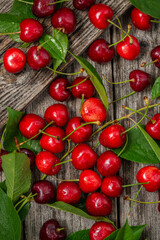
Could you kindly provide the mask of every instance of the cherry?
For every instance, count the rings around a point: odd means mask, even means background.
[[[152,119],[153,121],[154,122],[150,121],[148,122],[145,128],[146,128],[147,133],[153,138],[157,140],[160,140],[160,113],[158,113],[154,115]]]
[[[131,37],[133,42],[131,44],[130,40],[131,41],[129,37],[127,36],[124,40],[119,43],[118,43],[116,48],[119,55],[123,58],[127,60],[133,60],[137,58],[140,52],[140,46],[138,40],[133,36],[129,36]]]
[[[54,122],[57,126],[62,127],[66,125],[69,119],[69,113],[67,107],[63,104],[56,104],[49,106],[46,110],[44,116],[45,120],[49,123],[49,122],[54,121]]]
[[[89,231],[89,236],[90,240],[103,240],[107,238],[105,237],[108,237],[112,232],[116,231],[116,230],[112,224],[105,222],[100,221],[102,222],[97,222],[93,224],[93,225]]]
[[[100,174],[105,177],[113,176],[120,170],[121,166],[121,159],[112,151],[104,151],[106,152],[102,153],[98,159],[97,164],[97,169]]]
[[[113,149],[114,148],[118,148],[123,146],[126,140],[126,133],[122,133],[126,131],[125,130],[121,125],[117,124],[114,124],[108,127],[104,130],[103,131],[100,135],[99,140],[100,144],[101,144],[105,147]]]
[[[1,148],[0,153],[0,171],[3,171],[2,166],[2,158],[1,158],[3,155],[7,155],[8,153],[8,152],[2,149]]]
[[[158,190],[160,187],[160,170],[157,168],[153,166],[147,166],[142,168],[137,172],[137,176],[136,177],[138,182],[141,183],[150,182],[147,184],[142,185],[145,187],[146,191],[150,192],[154,192]]]
[[[92,134],[92,126],[90,125],[88,125],[80,127],[81,125],[85,123],[81,117],[75,117],[71,119],[70,120],[67,125],[66,128],[66,135],[68,135],[72,132],[76,129],[76,128],[81,127],[78,129],[73,133],[69,136],[69,140],[70,139],[75,143],[82,143],[88,140]]]
[[[35,161],[35,157],[34,153],[30,150],[25,148],[20,148],[20,152],[26,154],[28,157],[30,161],[30,168],[33,168],[34,166]]]
[[[39,171],[47,175],[55,175],[60,171],[61,167],[61,165],[53,166],[60,163],[60,161],[58,157],[50,152],[46,151],[41,151],[43,152],[39,152],[36,157],[36,165]]]
[[[78,84],[77,86],[73,87],[71,90],[74,97],[77,98],[81,99],[84,94],[84,99],[90,98],[94,95],[95,91],[95,88],[90,79],[86,79],[86,77],[78,77],[73,81],[72,86],[73,86],[77,84]],[[85,78],[86,80],[83,82],[82,82]],[[80,83],[81,81],[82,83]],[[77,83],[79,83],[81,84],[79,84]]]
[[[106,118],[107,117],[107,113],[103,104],[99,99],[95,98],[90,98],[88,99],[84,102],[82,106],[82,110],[81,115],[84,121],[89,122],[96,121],[103,122]]]
[[[49,127],[45,130],[45,134],[43,134],[40,140],[40,144],[42,148],[53,153],[62,153],[60,152],[64,151],[65,145],[65,141],[63,141],[61,140],[65,137],[65,133],[61,128],[57,127],[51,127],[53,126]],[[48,136],[51,135],[55,137]],[[48,134],[50,135],[45,135]],[[57,140],[56,138],[57,136]]]
[[[55,100],[62,102],[68,100],[70,98],[71,94],[70,90],[67,89],[67,87],[71,86],[69,85],[69,81],[65,78],[58,78],[52,82],[49,88],[49,93],[51,97]]]
[[[86,202],[86,209],[89,214],[93,216],[103,216],[110,215],[112,211],[112,203],[110,199],[105,195],[103,193],[95,192],[88,196]]]
[[[160,68],[160,45],[156,47],[151,51],[151,55],[152,61],[156,61],[154,63],[157,68]]]
[[[47,221],[43,224],[43,225],[40,232],[40,240],[65,240],[66,238],[66,232],[64,230],[56,220],[52,219],[51,219]]]
[[[21,72],[24,68],[26,64],[26,56],[20,49],[16,48],[12,48],[8,49],[5,53],[3,58],[4,66],[7,72],[12,73],[17,73]]]
[[[108,177],[103,180],[102,182],[101,191],[105,194],[110,197],[119,197],[121,196],[123,191],[122,184],[122,180],[118,179],[120,178],[116,176],[111,176],[113,177]]]
[[[40,130],[42,130],[45,126],[45,121],[39,116],[35,114],[28,114],[24,116],[20,122],[19,125],[20,133],[21,131],[22,135],[29,139],[29,138],[33,138],[36,134],[38,134]],[[35,140],[38,136],[34,138]]]
[[[79,185],[81,189],[84,193],[90,193],[96,191],[99,187],[100,189],[101,183],[101,179],[97,173],[91,170],[84,170],[80,175],[79,181]]]
[[[51,21],[52,24],[54,28],[61,30],[63,33],[68,34],[72,33],[75,30],[76,26],[76,18],[74,12],[69,8],[64,7],[59,9],[53,14]]]
[[[56,4],[51,4],[56,2],[56,0],[34,0],[33,6],[32,9],[33,14],[37,17],[42,18],[46,17],[50,15],[52,15],[56,8]]]
[[[33,194],[37,194],[34,198],[35,202],[42,204],[45,204],[53,202],[55,198],[56,192],[54,187],[52,183],[46,180],[42,180],[40,181],[39,181],[33,184],[32,188],[32,192]]]
[[[130,81],[130,85],[133,90],[137,92],[143,91],[145,88],[151,84],[151,78],[150,74],[147,73],[143,71],[139,70],[135,70],[131,72],[129,76],[130,79],[133,79],[133,81]]]
[[[109,47],[109,43],[103,39],[97,39],[99,40],[95,40],[90,46],[88,51],[88,55],[91,60],[96,62],[99,63],[105,63],[111,61],[113,59],[115,52],[114,48],[113,47]]]
[[[91,8],[89,7],[95,3],[95,0],[73,0],[73,6],[77,9],[83,11],[89,9],[87,8]]]
[[[139,10],[140,9],[134,8],[131,13],[131,18],[133,23],[135,27],[141,30],[149,30],[151,28],[152,24],[152,23],[153,22],[149,21],[155,19],[151,17],[151,16],[144,13]]]
[[[75,147],[73,151],[71,156],[72,160],[72,163],[75,168],[75,169],[79,170],[83,170],[91,168],[96,164],[97,159],[97,155],[95,151],[87,144],[79,144],[79,145]]]
[[[59,184],[57,190],[57,201],[62,201],[69,204],[74,205],[79,202],[79,201],[81,197],[81,191],[78,185],[74,182],[63,182]]]
[[[50,54],[42,47],[38,46],[34,46],[30,48],[27,53],[27,60],[30,67],[35,70],[39,70],[49,65],[51,59]]]

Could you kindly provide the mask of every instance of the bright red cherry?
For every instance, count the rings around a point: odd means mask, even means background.
[[[101,179],[97,173],[91,170],[84,170],[80,175],[79,181],[79,185],[81,189],[84,193],[90,193],[96,191],[99,187],[100,189],[101,183]]]
[[[133,60],[137,58],[140,52],[140,45],[136,37],[130,35],[130,38],[131,36],[133,42],[131,44],[130,41],[131,41],[129,37],[127,36],[124,41],[122,41],[119,43],[118,43],[116,48],[119,55],[123,58],[127,60]]]
[[[116,231],[116,230],[112,224],[105,222],[96,222],[91,228],[89,232],[89,236],[90,240],[103,240],[107,238],[112,232]]]
[[[28,114],[26,115],[22,118],[22,119],[19,124],[19,128],[23,136],[24,136],[29,139],[30,138],[34,137],[35,135],[39,133],[39,131],[43,129],[45,127],[45,123],[44,119],[39,116],[35,114]],[[38,136],[34,138],[35,140]]]
[[[63,182],[59,184],[57,190],[57,201],[62,201],[69,204],[74,205],[79,202],[79,201],[81,197],[81,191],[78,185],[74,182]]]
[[[86,10],[92,5],[95,3],[95,0],[73,0],[73,6],[77,9],[82,11]]]
[[[154,122],[150,121],[147,123],[146,128],[147,133],[153,138],[157,140],[160,140],[160,113],[158,113],[154,115],[152,119]]]
[[[30,150],[25,148],[20,148],[20,152],[26,154],[28,157],[30,161],[30,168],[33,168],[34,166],[35,161],[35,157],[34,153]]]
[[[3,155],[7,155],[8,153],[8,152],[2,149],[1,148],[0,153],[0,171],[3,171],[2,166],[2,158],[1,158]]]
[[[52,82],[49,88],[49,93],[51,97],[55,100],[62,102],[68,100],[70,98],[71,94],[70,90],[66,88],[70,86],[69,81],[65,78],[58,78]]]
[[[120,170],[121,166],[121,159],[112,151],[104,151],[106,152],[102,153],[98,159],[97,164],[97,169],[100,174],[105,177],[113,176]]]
[[[97,155],[95,151],[87,144],[79,144],[79,145],[75,147],[73,151],[71,156],[72,160],[72,163],[75,168],[75,169],[79,170],[83,170],[91,168],[96,164],[97,159]]]
[[[147,184],[142,185],[145,187],[146,191],[150,192],[154,192],[158,190],[160,187],[160,170],[157,168],[153,166],[148,166],[141,168],[137,173],[137,181],[140,183],[150,182]]]
[[[122,181],[118,178],[120,177],[114,176],[110,177],[108,177],[103,180],[102,182],[101,191],[106,195],[110,197],[120,197],[122,194],[123,190],[122,185]]]
[[[115,125],[112,125],[108,127],[104,130],[103,131],[100,135],[99,139],[100,143],[101,144],[105,147],[113,149],[116,148],[122,147],[124,144],[126,140],[126,133],[122,133],[126,131],[125,130],[122,126],[118,124],[113,124]]]
[[[34,46],[30,48],[27,53],[27,60],[30,67],[35,70],[39,70],[49,65],[51,59],[50,54],[42,47],[38,46]]]
[[[56,3],[56,0],[34,0],[33,6],[32,9],[33,14],[37,17],[42,18],[52,15],[56,8],[56,4],[52,4],[52,3]]]
[[[41,151],[43,152],[39,152],[36,157],[36,165],[39,171],[47,175],[55,175],[60,171],[61,167],[61,165],[53,166],[60,163],[60,161],[58,157],[50,152],[46,151]]]
[[[104,29],[108,27],[109,23],[107,20],[111,20],[113,16],[113,10],[109,7],[104,4],[98,3],[100,4],[95,4],[90,8],[89,13],[89,18],[91,22],[96,28],[100,29]]]
[[[160,45],[156,47],[151,51],[151,55],[152,61],[156,61],[154,63],[157,68],[160,68]]]
[[[76,98],[82,99],[82,96],[83,94],[85,99],[90,98],[94,95],[95,91],[95,88],[90,79],[85,80],[82,84],[81,82],[85,79],[87,78],[85,77],[78,77],[73,81],[72,86],[73,86],[79,83],[81,84],[78,85],[76,86],[71,89],[72,91],[73,96]]]
[[[51,21],[52,24],[54,28],[55,28],[62,31],[63,33],[68,34],[72,33],[75,30],[76,26],[76,18],[74,12],[69,8],[64,7],[59,9],[53,14]]]
[[[92,127],[91,125],[87,125],[82,127],[80,127],[80,126],[85,123],[81,117],[75,117],[71,119],[70,120],[67,125],[66,128],[66,135],[68,135],[72,132],[77,128],[79,127],[81,128],[78,129],[73,133],[69,136],[69,140],[70,139],[75,143],[82,143],[88,140],[92,134]]]
[[[26,56],[20,49],[16,48],[11,48],[7,50],[4,55],[3,60],[4,66],[7,72],[12,73],[17,73],[21,72],[24,68],[26,64]]]
[[[145,88],[151,84],[151,75],[141,70],[135,70],[131,72],[129,76],[129,79],[133,79],[133,81],[130,81],[130,85],[133,90],[137,92],[143,91]]]
[[[46,180],[42,180],[40,181],[39,181],[33,184],[32,188],[32,192],[33,194],[37,194],[34,198],[35,202],[42,204],[45,204],[53,202],[55,198],[56,193],[55,188],[52,183]]]
[[[139,10],[140,9],[134,8],[131,13],[131,18],[133,23],[135,27],[141,30],[149,30],[151,28],[152,24],[152,23],[153,22],[149,21],[155,19],[151,17],[151,16],[144,13]]]

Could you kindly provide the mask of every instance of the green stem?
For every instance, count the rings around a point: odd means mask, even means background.
[[[61,161],[65,158],[73,151],[76,146],[78,146],[78,144],[76,145],[68,152],[65,152],[67,153],[63,156],[62,157],[60,160]]]
[[[19,34],[20,34],[20,30],[19,32],[7,33],[0,33],[0,36],[8,35]]]
[[[159,62],[158,58],[157,60],[156,58],[155,60],[147,64],[146,63],[142,63],[141,66],[141,67],[145,67],[157,62]]]
[[[127,146],[128,142],[128,136],[126,134],[126,141],[124,146],[118,155],[118,157],[123,153]]]
[[[150,20],[150,22],[156,23],[160,23],[160,21],[154,20]]]
[[[107,19],[107,21],[122,31],[127,35],[128,35],[128,32],[124,31],[123,29],[113,22],[111,20]],[[130,35],[129,37],[131,38]]]
[[[83,105],[84,99],[84,94],[82,94],[81,104],[80,109],[80,113],[81,113]]]
[[[70,89],[79,85],[84,82],[88,79],[88,77],[86,78],[80,82],[74,85],[68,87],[65,89]]]
[[[150,182],[146,182],[144,183],[138,183],[126,185],[122,185],[123,188],[135,186],[147,184],[151,183]]]
[[[4,139],[5,134],[6,130],[6,128],[5,128],[2,134],[1,140],[0,143],[0,152],[1,154],[1,150]]]
[[[99,141],[95,144],[96,145],[92,147],[93,151],[100,143]]]
[[[21,0],[17,0],[20,2],[28,4],[33,5],[33,2],[29,2]]]
[[[150,202],[146,202],[140,201],[133,199],[130,198],[126,196],[124,199],[127,200],[138,203],[147,204],[149,204],[160,203],[160,201]]]
[[[55,73],[57,73],[63,75],[69,76],[73,75],[77,75],[83,72],[84,70],[85,69],[81,69],[80,72],[74,73],[65,73],[57,71],[47,66],[46,68],[54,72]]]
[[[69,159],[69,160],[64,161],[57,164],[53,165],[53,168],[60,165],[73,161],[71,160],[73,159]]]
[[[52,137],[56,139],[58,139],[58,137],[56,136],[54,136],[45,132],[41,130],[41,134],[42,133],[50,137]]]
[[[22,204],[17,211],[19,214],[20,211],[30,200],[27,198]]]
[[[41,180],[45,180],[46,179],[48,175],[44,174],[41,179]]]
[[[113,84],[121,84],[129,82],[133,82],[135,80],[133,79],[127,80],[120,82],[112,82],[107,79],[104,74],[102,74],[104,78],[108,83]]]
[[[58,181],[67,182],[78,182],[80,180],[78,179],[63,179],[65,180],[57,178],[53,176],[51,176],[52,178]]]
[[[143,186],[142,184],[138,191],[134,199],[135,200],[136,200],[143,187]],[[129,216],[133,208],[134,204],[134,202],[132,202],[132,204],[130,208],[130,210],[128,216]]]
[[[115,100],[110,103],[109,104],[109,105],[119,101],[128,97],[136,93],[135,91],[132,92],[120,98]]]
[[[0,61],[0,63],[3,63],[5,61]]]
[[[122,26],[120,19],[116,16],[116,18],[119,24],[120,28],[123,29]],[[121,30],[121,34],[123,40],[124,34],[123,36],[123,31]]]
[[[68,0],[59,0],[59,1],[52,3],[50,3],[47,5],[51,5],[60,3],[70,1]]]
[[[131,38],[129,35],[129,30],[124,37],[120,40],[115,43],[114,43],[110,45],[109,44],[109,48],[116,45],[121,42],[124,41],[127,36]]]
[[[26,201],[24,200],[28,197],[24,198],[17,203],[14,207],[17,208],[18,205],[24,201]]]

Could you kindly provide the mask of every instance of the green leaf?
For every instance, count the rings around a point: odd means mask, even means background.
[[[69,236],[68,236],[66,240],[90,240],[89,235],[89,230],[80,230],[82,231],[78,231],[74,233]]]
[[[0,189],[0,239],[3,240],[7,240],[5,239],[12,240],[20,240],[21,238],[21,222],[19,217],[11,201],[7,195]]]
[[[126,223],[118,232],[116,236],[115,240],[134,240],[133,230],[132,229],[128,224],[128,220],[127,218]]]
[[[103,84],[102,80],[94,67],[85,59],[79,56],[75,56],[75,55],[71,53],[74,58],[75,58],[90,77],[90,79],[95,87],[104,105],[106,109],[107,111],[108,109],[108,100],[105,88]]]
[[[160,77],[158,77],[155,82],[152,88],[152,98],[153,100],[160,96]]]
[[[0,188],[6,193],[7,192],[6,181],[5,180],[2,182],[0,182]]]
[[[14,203],[18,200],[20,196],[28,191],[30,187],[31,183],[31,178],[30,161],[26,155],[22,153],[14,152],[6,155],[4,155],[2,157],[2,167],[5,175],[6,181],[7,190],[7,194]]]
[[[137,226],[131,226],[131,227],[133,231],[134,236],[134,240],[139,240],[143,231],[146,226],[147,225],[141,225]]]
[[[30,202],[28,202],[28,203],[23,206],[23,208],[18,212],[20,213],[18,213],[22,223],[25,219],[29,211],[30,207]]]

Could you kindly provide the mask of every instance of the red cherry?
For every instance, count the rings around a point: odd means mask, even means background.
[[[92,126],[90,125],[88,125],[81,127],[80,126],[85,123],[81,117],[75,117],[71,119],[70,120],[67,125],[66,130],[66,135],[68,135],[77,128],[80,127],[79,129],[78,129],[73,133],[69,136],[69,140],[70,139],[75,143],[82,143],[88,140],[92,134]]]
[[[24,53],[20,49],[16,48],[11,48],[9,49],[5,52],[3,59],[4,65],[4,66],[7,72],[12,73],[17,73],[21,72],[24,68],[26,64],[26,57]]]
[[[153,61],[157,60],[158,61],[154,63],[157,68],[160,68],[160,45],[156,47],[151,51],[151,55],[152,61]]]
[[[1,158],[3,155],[7,155],[8,153],[8,152],[2,149],[1,148],[0,153],[0,171],[3,171],[2,166],[2,158]]]
[[[60,171],[61,167],[61,165],[55,166],[53,166],[60,163],[60,162],[59,158],[55,155],[50,152],[46,151],[41,151],[43,152],[39,152],[36,157],[36,165],[39,171],[47,175],[55,175]]]
[[[74,13],[70,8],[66,8],[65,7],[58,9],[53,15],[51,21],[52,24],[54,28],[61,30],[63,33],[68,34],[72,33],[75,30],[76,26],[76,18]]]
[[[57,190],[57,201],[62,201],[69,204],[74,205],[79,202],[79,201],[81,197],[81,191],[78,185],[74,182],[63,182],[59,184]]]
[[[110,197],[120,197],[122,194],[123,190],[122,185],[122,181],[118,178],[120,177],[114,176],[110,177],[108,177],[103,180],[102,182],[101,191],[105,194]]]
[[[23,136],[24,136],[29,139],[30,138],[34,137],[35,135],[39,133],[40,129],[41,131],[45,126],[45,121],[39,116],[35,114],[29,114],[25,115],[22,119],[19,124],[19,128]],[[35,140],[38,136],[34,138]]]
[[[102,153],[98,159],[97,164],[97,169],[100,174],[105,177],[113,176],[120,170],[121,166],[121,160],[114,152],[110,151],[104,151],[106,152]]]
[[[146,130],[149,135],[153,138],[157,140],[160,140],[160,113],[158,113],[154,115],[152,119],[154,121],[156,121],[154,123],[151,121],[148,122],[146,126]]]
[[[117,44],[117,48],[116,48],[119,55],[123,58],[127,60],[133,60],[137,58],[140,52],[140,46],[138,41],[135,37],[130,35],[131,38],[132,36],[133,43],[130,43],[130,38],[127,36],[124,41],[121,42]]]
[[[34,0],[33,6],[32,9],[33,14],[37,17],[42,18],[52,15],[56,8],[56,4],[51,4],[56,2],[56,0]]]
[[[110,199],[105,195],[103,193],[95,192],[88,196],[86,202],[86,209],[89,214],[93,216],[106,216],[111,214],[112,210],[112,203]]]
[[[126,140],[126,133],[122,134],[122,133],[126,131],[125,130],[122,126],[118,124],[113,124],[115,125],[112,125],[108,127],[104,130],[103,131],[100,135],[99,140],[100,144],[101,144],[105,147],[113,149],[116,148],[122,147],[124,144]]]
[[[109,43],[107,42],[103,39],[97,39],[99,40],[95,40],[90,46],[88,51],[88,55],[91,60],[99,63],[105,63],[111,61],[113,59],[115,52],[114,48],[112,47],[109,48]]]
[[[133,90],[137,92],[143,91],[145,88],[151,84],[151,78],[150,74],[147,73],[143,71],[139,70],[135,70],[131,72],[129,76],[129,79],[133,79],[133,81],[130,81],[130,85]]]
[[[73,6],[77,9],[82,11],[86,10],[92,5],[95,3],[95,0],[73,0]]]
[[[131,18],[133,23],[135,27],[141,30],[149,30],[151,28],[152,24],[152,23],[153,22],[149,21],[155,19],[151,17],[151,16],[144,13],[139,10],[140,9],[134,8],[131,13]]]
[[[100,29],[104,29],[108,27],[109,23],[107,20],[111,20],[113,16],[113,10],[109,7],[104,4],[98,3],[100,4],[95,4],[90,8],[89,13],[89,18],[91,22],[96,28]]]
[[[25,148],[21,148],[20,151],[22,153],[26,154],[28,157],[30,161],[30,168],[33,168],[34,166],[35,161],[35,157],[34,153],[30,150]]]
[[[91,168],[96,164],[97,159],[97,155],[95,151],[87,144],[79,144],[79,145],[75,147],[73,151],[71,156],[72,160],[72,163],[75,168],[75,169],[79,170],[83,170]]]
[[[51,59],[50,54],[42,47],[38,46],[34,46],[30,48],[27,53],[27,60],[30,67],[35,70],[39,70],[49,65]]]
[[[150,192],[154,192],[158,190],[160,187],[160,170],[157,168],[153,166],[147,166],[142,168],[141,168],[138,172],[136,177],[138,182],[141,183],[150,182],[147,184],[142,185],[145,187],[146,191]]]
[[[54,122],[57,126],[62,127],[66,125],[69,119],[69,113],[67,107],[63,104],[56,104],[49,106],[46,110],[44,116],[45,120],[49,123],[49,122],[54,121]]]
[[[49,88],[49,93],[51,97],[55,100],[62,102],[68,100],[70,98],[71,94],[70,90],[67,90],[67,88],[69,85],[70,87],[69,82],[66,78],[58,78],[52,82]]]
[[[91,170],[84,170],[80,175],[79,181],[79,185],[81,189],[84,193],[90,193],[96,191],[99,187],[100,189],[101,183],[101,179],[97,173]]]
[[[60,152],[64,151],[65,145],[65,141],[63,141],[61,140],[65,137],[65,133],[64,130],[58,127],[48,127],[45,131],[45,133],[46,133],[53,136],[57,137],[57,139],[53,137],[46,135],[47,134],[43,134],[40,140],[40,144],[42,148],[53,153],[62,153]]]
[[[85,99],[90,98],[94,95],[95,91],[95,88],[90,79],[88,79],[86,80],[82,83],[76,86],[71,89],[72,91],[73,96],[76,98],[77,98],[81,99],[83,94]],[[85,77],[78,77],[73,81],[72,86],[73,86],[81,82],[85,79],[87,78]]]
[[[89,232],[89,236],[90,240],[103,240],[107,238],[105,237],[108,237],[112,232],[116,231],[116,230],[112,224],[105,222],[96,222],[91,228]]]

